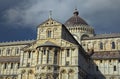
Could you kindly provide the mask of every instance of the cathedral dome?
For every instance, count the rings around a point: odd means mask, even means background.
[[[82,25],[88,25],[82,18],[78,16],[79,14],[79,13],[76,8],[74,14],[73,12],[74,15],[69,19],[65,22],[66,27],[67,26],[71,26]]]

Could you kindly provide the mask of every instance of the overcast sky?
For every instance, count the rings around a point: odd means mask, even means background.
[[[6,41],[23,40],[36,39],[36,28],[39,24],[49,18],[49,11],[52,10],[52,17],[56,20],[64,24],[66,20],[73,16],[73,12],[75,8],[77,8],[79,12],[79,16],[83,18],[88,24],[95,28],[95,31],[97,34],[102,33],[116,33],[120,32],[120,0],[0,0],[0,42]]]

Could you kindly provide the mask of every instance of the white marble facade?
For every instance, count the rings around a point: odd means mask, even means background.
[[[79,16],[79,12],[75,9],[74,15],[63,24],[60,23],[50,18],[44,22],[40,24],[37,28],[37,39],[35,40],[22,41],[8,42],[0,43],[0,79],[120,79],[120,34],[104,34],[96,35],[94,31],[94,28],[88,24],[80,17]]]

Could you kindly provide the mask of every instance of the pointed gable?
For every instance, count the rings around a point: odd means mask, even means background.
[[[61,23],[56,21],[57,20],[53,20],[52,18],[49,18],[49,19],[39,25],[37,29],[37,39],[47,39],[60,38],[61,36],[61,28],[62,24]]]
[[[37,38],[41,40],[45,40],[46,39],[47,40],[52,39],[56,40],[54,39],[62,39],[74,44],[79,45],[79,44],[72,35],[62,23],[58,22],[55,20],[51,18],[49,18],[49,19],[42,23],[38,26],[38,34]]]
[[[45,27],[54,26],[61,25],[61,23],[51,18],[48,19],[40,24],[38,27],[38,28],[40,27],[47,26]]]

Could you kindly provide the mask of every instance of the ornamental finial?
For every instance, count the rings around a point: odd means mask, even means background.
[[[50,10],[49,13],[49,18],[52,18],[52,10]]]
[[[76,7],[75,10],[73,14],[76,16],[80,15],[79,14],[78,10],[77,9]]]

